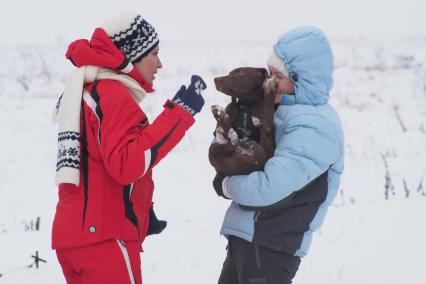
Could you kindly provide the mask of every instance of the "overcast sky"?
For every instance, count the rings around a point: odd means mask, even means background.
[[[102,20],[120,10],[133,9],[141,12],[144,16],[157,30],[163,40],[189,39],[200,40],[210,39],[217,40],[233,38],[237,40],[257,38],[274,40],[281,32],[299,25],[316,25],[332,37],[374,36],[378,34],[399,36],[406,34],[426,34],[426,19],[424,15],[426,10],[426,1],[420,0],[359,0],[355,1],[335,0],[297,0],[291,1],[279,0],[213,0],[209,1],[197,0],[153,0],[149,1],[119,0],[74,0],[70,1],[56,0],[1,0],[0,9],[0,25],[1,39],[0,46],[31,45],[48,45],[60,42],[68,42],[77,38],[89,37],[94,28],[100,24]]]

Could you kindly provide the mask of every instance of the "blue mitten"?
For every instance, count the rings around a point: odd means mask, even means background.
[[[183,84],[172,100],[174,102],[182,107],[186,110],[192,115],[194,115],[199,112],[202,108],[204,104],[204,100],[201,94],[201,91],[207,88],[206,84],[201,77],[197,75],[193,75],[191,78],[191,82],[187,89]]]

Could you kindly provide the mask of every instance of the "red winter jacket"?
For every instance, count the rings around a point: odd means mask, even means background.
[[[117,81],[109,80],[100,80],[87,86],[84,101],[84,111],[81,115],[81,134],[80,185],[66,184],[59,184],[59,198],[53,225],[52,246],[55,250],[82,246],[111,239],[128,240],[139,240],[141,244],[146,236],[154,186],[152,178],[152,168],[174,148],[194,122],[193,117],[185,110],[169,101],[164,106],[164,110],[151,125],[145,114],[125,87]],[[85,40],[76,41],[70,45],[66,56],[78,67],[85,65],[95,65],[113,69],[120,73],[125,73],[137,80],[148,93],[153,90],[133,68],[129,73],[127,62],[122,54],[114,45],[102,29],[97,29],[89,42]]]

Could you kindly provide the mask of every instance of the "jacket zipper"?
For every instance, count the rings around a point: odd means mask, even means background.
[[[257,269],[260,270],[261,270],[261,265],[259,253],[259,249],[258,245],[254,244],[255,254]],[[260,214],[260,211],[255,211],[254,218],[253,216],[254,222],[255,223],[256,223]]]
[[[261,264],[259,252],[259,248],[258,245],[255,244],[254,246],[255,250],[255,254],[257,269],[260,270],[261,270]]]
[[[260,214],[260,211],[255,211],[254,218],[253,216],[254,222],[257,222],[259,214]]]

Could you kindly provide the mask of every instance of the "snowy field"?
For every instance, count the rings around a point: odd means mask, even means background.
[[[332,41],[335,57],[335,83],[331,96],[332,103],[341,115],[346,135],[346,165],[340,192],[330,209],[325,223],[316,234],[309,254],[303,261],[294,283],[382,284],[425,284],[426,228],[421,217],[426,211],[425,175],[426,171],[426,38],[413,37],[401,39],[373,39],[357,38]],[[221,43],[212,41],[196,43],[180,42],[162,42],[160,56],[164,65],[155,82],[156,92],[141,104],[152,121],[161,110],[163,101],[172,96],[182,83],[188,84],[191,74],[196,73],[205,78],[209,88],[205,92],[206,106],[197,117],[197,122],[181,143],[154,171],[156,187],[154,199],[157,215],[169,222],[163,234],[147,238],[142,256],[144,283],[160,284],[169,283],[216,283],[225,257],[226,240],[218,234],[229,201],[217,198],[211,185],[214,172],[207,159],[207,152],[215,124],[209,109],[212,104],[226,104],[228,100],[214,89],[213,78],[224,74],[237,66],[262,66],[270,52],[271,42],[246,41]],[[54,253],[50,248],[50,233],[57,197],[54,181],[56,158],[56,126],[51,120],[51,115],[58,96],[62,90],[66,74],[72,70],[72,65],[64,60],[65,46],[59,44],[49,47],[0,48],[0,275],[0,283],[65,283]],[[31,255],[37,250],[47,263],[41,263],[39,269],[23,267],[32,263]],[[39,232],[31,229],[37,217],[41,219]]]

